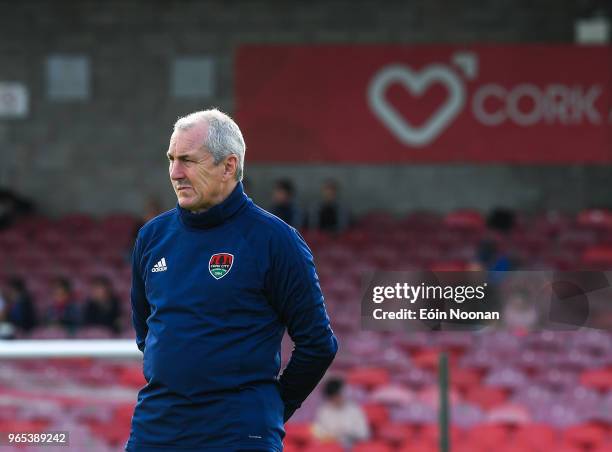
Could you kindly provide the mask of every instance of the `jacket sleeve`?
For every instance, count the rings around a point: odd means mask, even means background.
[[[284,417],[286,422],[316,386],[333,360],[338,348],[337,340],[331,328],[315,268],[311,251],[297,231],[292,228],[289,233],[277,237],[272,247],[271,265],[266,278],[266,288],[271,297],[271,303],[288,330],[289,335],[294,343],[294,348],[289,362],[279,378],[281,394],[285,407]]]
[[[141,247],[141,241],[139,236],[136,241],[132,254],[132,274],[131,295],[132,321],[136,334],[136,341],[138,349],[144,353],[145,341],[148,331],[147,320],[150,314],[150,307],[146,297],[145,289],[140,261],[142,256]]]

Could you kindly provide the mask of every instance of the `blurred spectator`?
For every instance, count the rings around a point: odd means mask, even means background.
[[[146,201],[145,206],[144,213],[136,223],[133,230],[132,235],[132,243],[130,247],[126,250],[125,257],[126,261],[130,262],[131,260],[132,247],[136,240],[139,231],[141,227],[149,221],[157,216],[162,212],[161,205],[158,199],[153,196],[149,196]]]
[[[302,226],[302,217],[301,213],[295,204],[294,198],[295,194],[295,188],[293,182],[288,179],[281,179],[276,181],[272,196],[273,198],[273,204],[270,210],[272,213],[290,225],[297,228]]]
[[[144,212],[140,219],[137,223],[134,229],[133,235],[134,241],[141,227],[149,221],[163,212],[159,200],[155,197],[151,196],[146,199]]]
[[[477,261],[471,270],[475,270],[488,272],[487,279],[488,284],[487,291],[487,303],[488,309],[499,312],[502,308],[502,298],[499,291],[500,286],[507,277],[507,272],[512,271],[517,269],[517,263],[504,248],[501,244],[502,240],[500,235],[494,233],[480,242],[477,251]]]
[[[507,240],[515,225],[515,213],[509,209],[497,208],[491,211],[487,218],[487,232],[480,242],[477,249],[476,262],[473,262],[472,270],[479,270],[501,272],[516,270],[518,266],[517,260],[513,258],[507,250],[508,249]]]
[[[156,197],[149,197],[146,202],[145,206],[145,210],[144,214],[142,218],[142,223],[144,224],[155,217],[159,215],[162,211],[161,205],[159,201]]]
[[[115,333],[120,333],[120,306],[119,301],[113,290],[111,283],[106,277],[101,276],[92,279],[90,286],[90,292],[89,297],[85,303],[83,320],[84,325],[89,326],[100,326],[105,327]]]
[[[3,295],[0,291],[0,339],[10,339],[14,338],[15,329],[12,324],[7,321],[7,303],[5,299],[4,300]]]
[[[67,278],[59,277],[52,282],[51,304],[47,311],[46,319],[48,324],[58,324],[64,327],[69,334],[74,334],[81,323],[81,319],[79,306],[73,292],[71,283]]]
[[[316,437],[321,440],[334,440],[339,442],[345,447],[351,447],[356,441],[363,441],[369,438],[370,434],[367,418],[363,410],[355,403],[346,399],[343,393],[344,381],[339,378],[330,378],[326,383],[323,390],[323,395],[325,400],[317,412],[314,423],[313,432]]]
[[[309,217],[309,227],[329,232],[340,232],[348,226],[349,220],[348,212],[340,205],[338,198],[338,186],[336,181],[329,179],[322,184],[321,193],[321,202],[311,210]]]
[[[34,304],[23,279],[16,277],[12,277],[8,282],[6,286],[5,296],[6,308],[6,320],[18,329],[28,332],[36,326],[37,321],[37,317]]]
[[[19,196],[9,189],[0,188],[0,230],[7,228],[11,225],[18,216],[28,214],[33,212],[34,208],[31,202]]]
[[[490,230],[497,231],[503,234],[508,234],[514,229],[515,223],[515,212],[509,209],[505,208],[494,208],[487,217],[487,226]]]
[[[488,237],[481,241],[478,247],[477,254],[477,258],[483,270],[500,272],[516,270],[517,264],[515,260],[511,258],[510,254],[501,245],[501,240],[497,239],[494,237]]]
[[[533,301],[529,299],[528,293],[524,290],[513,292],[509,297],[508,297],[503,308],[503,312],[502,317],[506,328],[517,333],[527,333],[537,326],[538,320],[538,307]]]

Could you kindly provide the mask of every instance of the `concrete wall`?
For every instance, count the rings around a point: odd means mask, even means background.
[[[232,113],[234,104],[232,64],[234,48],[243,43],[335,43],[572,42],[574,20],[591,3],[566,0],[516,1],[501,0],[346,1],[308,1],[245,0],[241,1],[119,1],[113,2],[67,1],[1,2],[0,7],[0,81],[19,81],[26,84],[31,95],[30,114],[26,120],[0,120],[0,182],[36,199],[49,214],[79,210],[98,214],[116,210],[139,212],[147,195],[157,195],[169,208],[175,203],[168,181],[164,155],[173,121],[182,114],[213,105]],[[304,204],[316,196],[320,181],[332,175],[343,185],[343,196],[356,212],[383,207],[399,212],[413,208],[450,209],[469,206],[485,209],[500,204],[526,209],[559,208],[574,210],[586,205],[612,203],[608,185],[612,171],[608,168],[449,166],[324,166],[298,167],[247,165],[255,199],[265,205],[274,179],[285,175],[295,179]],[[86,54],[91,64],[91,98],[86,101],[55,101],[46,97],[45,61],[51,54]],[[170,63],[175,56],[208,55],[216,62],[214,97],[203,100],[177,100],[170,95]]]

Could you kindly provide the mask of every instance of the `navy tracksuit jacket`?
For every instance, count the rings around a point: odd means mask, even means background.
[[[329,322],[310,250],[296,230],[254,204],[244,193],[240,183],[226,200],[203,213],[194,214],[178,206],[148,222],[139,232],[133,253],[132,310],[138,348],[144,353],[143,370],[147,384],[139,392],[126,451],[224,451],[250,450],[282,451],[283,425],[318,383],[337,352],[337,342]],[[295,344],[291,359],[280,377],[280,345],[286,327]]]

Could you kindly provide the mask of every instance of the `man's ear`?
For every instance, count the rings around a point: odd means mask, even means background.
[[[224,180],[234,179],[236,174],[238,163],[238,158],[235,154],[231,154],[224,160],[224,171],[223,176]]]

